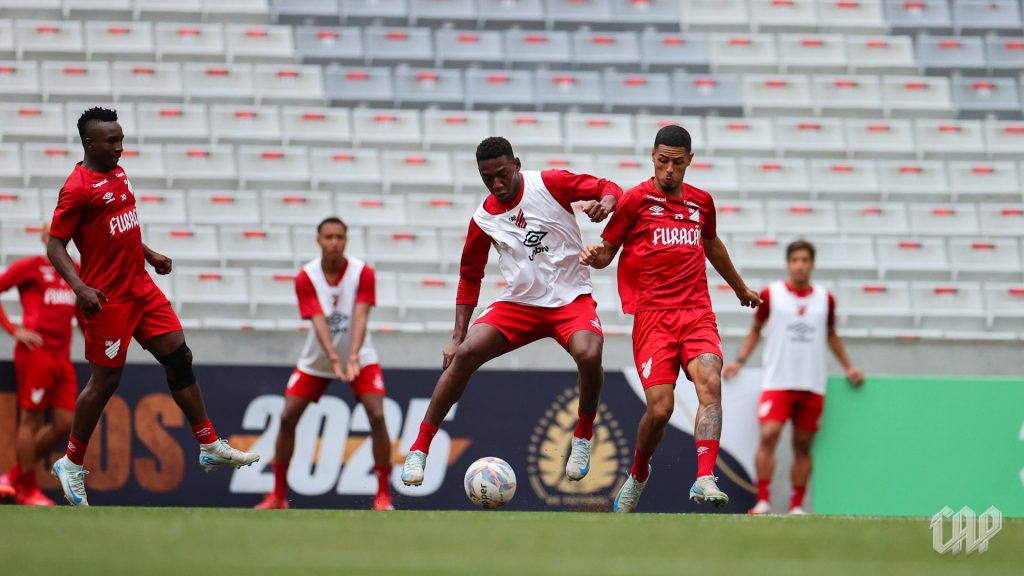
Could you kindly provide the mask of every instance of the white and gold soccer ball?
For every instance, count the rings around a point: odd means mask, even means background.
[[[516,478],[512,467],[505,461],[496,457],[484,457],[471,464],[465,474],[464,485],[467,496],[477,506],[484,509],[494,509],[502,507],[514,497],[516,490]]]

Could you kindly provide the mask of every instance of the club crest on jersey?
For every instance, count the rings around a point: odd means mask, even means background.
[[[516,215],[508,217],[508,220],[519,228],[521,229],[525,229],[527,225],[526,218],[521,208]]]
[[[534,261],[536,255],[549,251],[548,247],[543,245],[542,242],[548,232],[544,231],[528,231],[523,242],[524,246],[533,250],[529,257],[529,261]]]

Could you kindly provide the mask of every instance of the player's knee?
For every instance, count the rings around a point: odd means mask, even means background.
[[[483,355],[479,351],[466,343],[462,343],[457,349],[453,361],[453,366],[463,369],[474,369],[484,363]]]
[[[173,352],[157,359],[163,367],[164,366],[169,388],[173,391],[181,390],[187,388],[196,382],[192,367],[192,363],[193,359],[191,351],[184,342],[180,347]]]
[[[367,410],[367,417],[372,430],[376,430],[387,425],[386,424],[384,414],[382,408],[373,408]]]
[[[294,431],[301,417],[301,411],[293,411],[285,410],[282,414],[280,420],[280,428],[284,430]]]
[[[795,453],[801,456],[809,456],[811,451],[811,445],[812,443],[810,438],[794,437],[793,444],[794,453]]]
[[[572,355],[576,363],[579,367],[598,368],[602,365],[602,344],[599,340],[590,343],[575,350]]]
[[[649,403],[647,409],[647,414],[652,424],[658,427],[663,427],[667,425],[673,413],[674,407],[672,402],[669,401],[665,402],[657,402]]]
[[[760,442],[762,446],[770,449],[774,449],[779,439],[780,431],[778,430],[763,430],[760,435]]]

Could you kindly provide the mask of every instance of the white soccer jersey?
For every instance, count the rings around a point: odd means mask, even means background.
[[[827,377],[826,358],[827,342],[832,305],[832,301],[828,291],[815,284],[808,293],[798,293],[788,287],[786,282],[772,283],[762,296],[767,296],[767,319],[763,328],[765,343],[763,354],[763,388],[767,390],[793,390],[808,391],[825,394]]]
[[[323,273],[321,258],[318,257],[305,265],[302,270],[312,284],[319,307],[326,319],[336,353],[343,360],[348,357],[351,340],[351,332],[357,293],[365,265],[362,261],[347,256],[347,265],[342,276],[336,285],[331,285]],[[329,359],[323,350],[316,335],[315,331],[311,329],[297,365],[298,369],[305,373],[315,376],[332,379],[336,377]],[[359,353],[359,362],[361,367],[379,363],[377,352],[373,346],[370,333],[368,329],[364,341]]]
[[[544,307],[562,307],[572,302],[579,296],[593,292],[588,268],[578,262],[584,244],[575,216],[552,195],[538,171],[521,171],[523,193],[520,202],[504,212],[491,215],[482,204],[473,216],[474,222],[491,240],[499,255],[499,265],[506,287],[498,300]]]

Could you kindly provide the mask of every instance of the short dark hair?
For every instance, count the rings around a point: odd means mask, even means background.
[[[508,140],[503,137],[489,137],[480,142],[476,150],[476,161],[480,162],[497,158],[504,157],[511,159],[515,158],[512,146]]]
[[[346,223],[338,217],[332,216],[326,218],[319,223],[317,227],[317,233],[320,234],[324,226],[330,224],[339,224],[344,227],[347,234],[348,227]]]
[[[654,143],[654,148],[663,145],[671,147],[683,148],[690,152],[692,144],[691,135],[686,129],[681,126],[672,124],[662,127],[657,134]]]
[[[110,122],[116,122],[118,119],[117,111],[101,107],[94,107],[84,111],[77,121],[77,126],[80,138],[84,144],[86,131],[89,123],[93,121]]]
[[[793,253],[800,251],[807,251],[812,262],[815,261],[816,250],[813,244],[806,240],[800,239],[790,243],[787,247],[786,252],[787,262]]]

